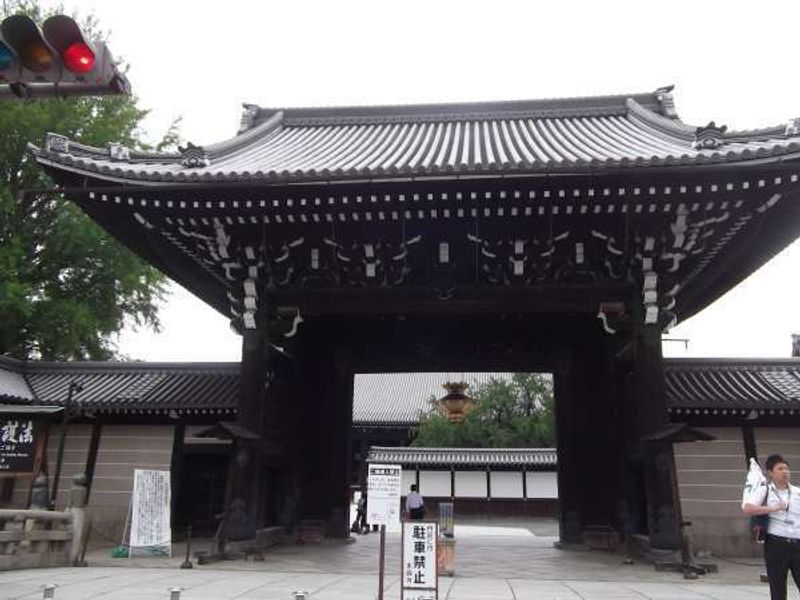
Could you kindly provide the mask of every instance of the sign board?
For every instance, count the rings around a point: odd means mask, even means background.
[[[156,555],[171,555],[171,535],[170,518],[171,496],[169,471],[135,469],[134,474],[130,539],[130,554],[138,553]]]
[[[402,600],[437,600],[437,594],[436,590],[422,590],[404,589],[402,592]]]
[[[436,600],[438,596],[438,569],[437,558],[438,526],[436,521],[404,521],[402,531],[402,570],[401,577],[402,599],[407,600]]]
[[[400,515],[401,482],[402,468],[398,465],[390,465],[368,464],[368,471],[367,522],[376,525],[389,525],[399,523]]]
[[[0,421],[0,475],[4,475],[20,473],[32,473],[34,469],[39,441],[43,429],[42,424],[30,418],[15,416],[1,416]]]

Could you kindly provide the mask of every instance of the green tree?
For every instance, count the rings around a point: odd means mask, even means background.
[[[35,100],[31,101],[0,100],[0,353],[22,358],[106,360],[117,356],[112,338],[127,322],[159,328],[157,306],[165,291],[165,277],[106,234],[74,205],[58,194],[34,191],[53,189],[53,183],[34,162],[27,150],[27,143],[41,144],[46,132],[55,132],[91,145],[102,146],[111,141],[121,142],[134,148],[145,148],[140,124],[148,112],[138,107],[136,98],[121,97]],[[46,16],[35,1],[10,1],[0,6],[0,19],[22,11],[40,23]],[[177,143],[177,132],[173,126],[158,148]],[[96,23],[90,19],[83,23],[85,30],[97,33]]]
[[[434,447],[551,447],[555,445],[555,421],[552,379],[549,375],[534,373],[516,373],[509,379],[493,378],[477,387],[471,396],[476,400],[476,407],[468,414],[462,423],[452,423],[435,407],[435,398],[431,398],[432,409],[421,417],[412,445]]]

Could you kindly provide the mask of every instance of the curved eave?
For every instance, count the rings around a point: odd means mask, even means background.
[[[250,172],[210,173],[182,172],[175,176],[170,173],[157,177],[152,173],[121,168],[99,168],[92,161],[70,158],[66,160],[35,148],[34,155],[38,163],[49,168],[119,184],[142,186],[184,186],[216,184],[281,185],[322,184],[448,179],[501,178],[612,174],[631,172],[694,169],[711,166],[725,168],[786,162],[800,160],[800,143],[793,141],[786,144],[777,144],[768,150],[732,152],[715,152],[709,155],[652,157],[648,159],[618,159],[543,163],[538,165],[508,163],[475,169],[377,169],[349,172]]]

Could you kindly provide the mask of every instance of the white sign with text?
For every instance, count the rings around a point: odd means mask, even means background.
[[[402,468],[398,465],[368,464],[368,471],[367,522],[372,525],[384,525],[388,527],[399,523],[400,517],[401,484]]]
[[[438,525],[436,521],[404,521],[402,532],[402,571],[401,578],[402,598],[407,599],[436,599],[438,595],[438,570],[437,555]]]
[[[130,548],[131,554],[140,553],[159,555],[171,555],[171,537],[170,514],[171,507],[170,472],[166,471],[135,469],[134,474],[130,539]]]

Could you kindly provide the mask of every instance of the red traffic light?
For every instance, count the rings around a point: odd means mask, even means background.
[[[77,74],[84,74],[89,72],[94,68],[95,60],[95,52],[85,39],[77,23],[71,18],[65,15],[54,15],[46,20],[42,27],[47,41],[60,53],[64,66],[71,72]]]
[[[0,23],[0,100],[15,97],[19,98],[115,95],[130,95],[130,84],[115,62],[109,49],[102,41],[87,38],[73,18],[63,15],[53,15],[44,22],[41,29],[26,15],[12,15]]]
[[[5,40],[16,52],[23,66],[34,73],[42,73],[53,67],[55,55],[45,41],[37,25],[28,17],[24,15],[13,15],[2,21],[2,33]]]
[[[65,67],[74,73],[83,74],[90,72],[94,68],[95,60],[95,54],[85,43],[77,42],[68,47],[63,53],[63,62]]]

